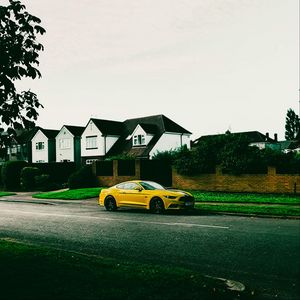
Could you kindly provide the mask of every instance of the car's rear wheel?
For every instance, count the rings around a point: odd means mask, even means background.
[[[153,198],[150,203],[150,211],[155,214],[162,214],[165,210],[164,204],[162,200],[159,198]]]
[[[104,207],[105,205],[106,210],[109,211],[115,211],[117,208],[116,202],[114,198],[112,196],[108,196],[107,198],[106,196]]]

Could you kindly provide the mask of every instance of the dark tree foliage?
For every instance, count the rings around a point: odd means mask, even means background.
[[[0,6],[0,127],[6,126],[15,129],[28,128],[32,127],[37,119],[38,115],[37,109],[42,106],[38,99],[36,94],[29,90],[18,92],[15,83],[25,77],[34,79],[42,75],[36,67],[39,65],[39,52],[43,50],[43,45],[36,41],[37,35],[45,33],[45,29],[39,25],[41,20],[27,12],[25,7],[20,1],[14,0],[9,0],[8,6]]]
[[[285,139],[288,140],[295,140],[300,129],[300,120],[298,115],[292,109],[288,109],[286,117],[285,132]]]

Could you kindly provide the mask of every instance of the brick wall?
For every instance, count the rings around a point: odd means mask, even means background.
[[[173,167],[172,173],[172,185],[174,188],[187,189],[196,189],[206,191],[246,192],[269,193],[277,193],[292,194],[296,193],[300,195],[300,174],[290,175],[292,174],[276,174],[276,169],[272,167],[268,167],[268,174],[246,174],[237,176],[225,174],[222,174],[221,168],[216,167],[216,174],[205,174],[194,176],[187,176],[179,175]],[[140,179],[140,160],[135,161],[135,176],[118,176],[118,162],[116,159],[113,163],[113,176],[98,176],[98,179],[101,186],[111,186],[124,181]]]
[[[241,175],[237,176],[225,174],[224,175],[218,167],[215,174],[206,174],[194,176],[187,176],[179,175],[173,167],[172,176],[173,187],[183,189],[197,189],[207,191],[245,192],[270,193],[287,193],[293,194],[295,193],[300,194],[300,175],[280,174],[276,174],[276,169],[272,167],[268,167],[268,174],[250,175]]]

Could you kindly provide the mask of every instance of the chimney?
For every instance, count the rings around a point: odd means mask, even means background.
[[[274,139],[276,143],[278,140],[278,134],[276,133],[274,133]]]
[[[269,139],[269,132],[266,132],[265,137],[266,135],[266,141],[270,140]]]

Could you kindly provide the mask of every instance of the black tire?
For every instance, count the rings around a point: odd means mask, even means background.
[[[109,197],[106,197],[104,207],[105,205],[106,210],[109,211],[113,211],[117,210],[117,207],[115,199],[111,196],[107,196]]]
[[[155,214],[160,214],[164,213],[165,209],[163,201],[159,198],[153,198],[150,203],[150,211]]]

